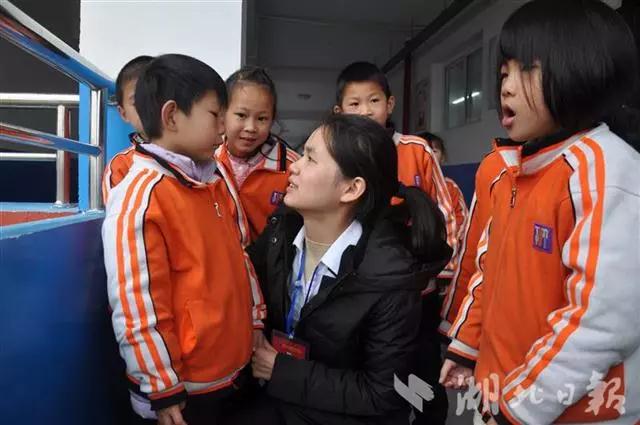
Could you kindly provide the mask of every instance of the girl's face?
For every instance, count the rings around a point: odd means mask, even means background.
[[[303,156],[295,162],[291,164],[289,182],[284,199],[284,203],[304,215],[310,213],[317,213],[324,214],[333,212],[346,203],[354,202],[362,193],[354,195],[352,191],[353,181],[363,179],[346,179],[342,174],[337,164],[329,152],[323,129],[319,128],[313,132],[305,144]]]
[[[345,85],[342,98],[342,104],[334,106],[334,111],[338,113],[355,114],[369,117],[385,128],[389,116],[392,114],[395,104],[395,98],[391,95],[388,99],[382,88],[379,84],[371,81],[364,81],[362,82],[352,82]]]
[[[512,141],[523,142],[548,135],[557,131],[560,127],[555,122],[545,102],[542,87],[542,73],[539,64],[534,65],[531,70],[523,70],[521,63],[515,60],[510,60],[501,67],[501,111],[502,124]]]
[[[268,89],[260,85],[242,82],[236,85],[230,95],[230,102],[225,115],[226,138],[229,150],[235,157],[246,158],[252,156],[267,139],[272,128],[274,106],[272,97]]]

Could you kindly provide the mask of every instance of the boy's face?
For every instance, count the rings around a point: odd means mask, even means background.
[[[558,130],[558,126],[555,122],[545,102],[542,86],[542,73],[538,63],[530,70],[523,70],[520,62],[511,59],[501,67],[501,122],[512,141],[522,142],[549,135]]]
[[[124,83],[122,88],[123,94],[123,104],[118,106],[118,111],[122,119],[126,122],[132,125],[135,131],[143,135],[143,127],[136,109],[135,106],[135,90],[137,79],[133,79]]]
[[[338,113],[355,114],[369,117],[384,127],[385,127],[389,116],[392,114],[395,104],[395,98],[391,95],[388,99],[379,84],[369,81],[363,81],[361,82],[352,82],[345,85],[342,98],[342,104],[334,106],[334,112]]]
[[[221,136],[224,132],[224,110],[219,104],[217,95],[213,92],[207,92],[201,99],[194,103],[188,115],[177,109],[173,114],[173,133],[171,150],[189,157],[195,161],[205,161],[213,158],[215,150],[222,142]]]

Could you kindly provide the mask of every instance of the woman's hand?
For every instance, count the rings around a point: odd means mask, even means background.
[[[264,333],[261,329],[255,329],[253,332],[253,349],[254,351],[259,348],[264,346],[265,342],[267,342]]]
[[[181,412],[185,406],[185,402],[179,404],[173,405],[163,409],[157,410],[158,425],[188,425],[186,421],[184,420]]]
[[[469,368],[459,365],[452,360],[446,359],[442,367],[439,381],[445,388],[462,389],[467,388],[473,375],[473,370]]]
[[[252,359],[252,364],[253,376],[256,378],[267,380],[267,381],[271,379],[272,374],[278,352],[273,347],[265,338],[262,343],[262,346],[255,348],[255,350]]]

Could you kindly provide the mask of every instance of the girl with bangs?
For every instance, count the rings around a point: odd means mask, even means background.
[[[597,422],[611,424],[634,424],[640,415],[640,384],[637,372],[640,367],[640,316],[636,313],[640,295],[637,277],[640,273],[640,155],[633,145],[637,140],[640,114],[627,105],[637,83],[637,53],[632,33],[622,17],[599,0],[535,0],[522,6],[507,20],[500,35],[496,95],[501,105],[500,120],[510,139],[495,139],[493,152],[484,159],[476,178],[476,194],[462,257],[475,259],[476,271],[467,281],[454,281],[454,290],[467,292],[449,332],[451,339],[440,381],[447,387],[461,388],[473,380],[481,385],[483,403],[475,422],[533,424]],[[597,384],[608,385],[604,400],[599,400]],[[450,294],[445,309],[454,297]]]

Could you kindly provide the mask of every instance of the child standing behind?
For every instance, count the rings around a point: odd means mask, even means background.
[[[284,142],[270,133],[276,112],[277,97],[274,83],[264,69],[256,67],[246,67],[237,71],[228,78],[226,83],[229,96],[229,104],[225,118],[225,142],[216,152],[216,157],[225,171],[230,174],[235,182],[240,201],[249,224],[248,232],[243,230],[243,240],[245,245],[255,240],[262,232],[270,215],[281,202],[288,184],[289,166],[299,157],[294,151],[288,148]]]
[[[105,204],[110,190],[118,184],[126,175],[131,167],[134,148],[138,144],[146,142],[141,122],[135,106],[135,90],[138,79],[147,64],[153,60],[153,57],[144,55],[135,58],[126,63],[120,71],[116,79],[116,98],[118,111],[122,119],[133,127],[134,131],[129,134],[129,138],[131,146],[116,154],[106,166],[103,181],[103,196]]]
[[[444,216],[447,230],[447,242],[454,251],[453,258],[455,258],[457,245],[455,217],[449,194],[439,165],[426,141],[416,136],[403,135],[397,132],[393,132],[393,137],[398,153],[398,180],[407,186],[415,186],[420,188],[436,202]],[[366,62],[355,62],[343,69],[337,80],[336,105],[333,112],[367,116],[386,128],[395,104],[395,99],[391,92],[386,77],[374,64]],[[452,277],[454,266],[453,260],[438,277]]]
[[[149,400],[160,425],[185,424],[216,424],[220,404],[230,392],[235,379],[251,357],[254,336],[261,335],[262,321],[266,314],[263,304],[256,303],[261,297],[239,237],[232,211],[233,202],[213,159],[214,150],[220,143],[223,114],[227,101],[224,83],[217,73],[207,65],[191,57],[173,54],[160,56],[151,62],[139,78],[135,94],[136,105],[149,143],[135,146],[132,166],[125,178],[112,191],[108,199],[102,233],[114,332],[127,367],[127,373],[139,396]]]

